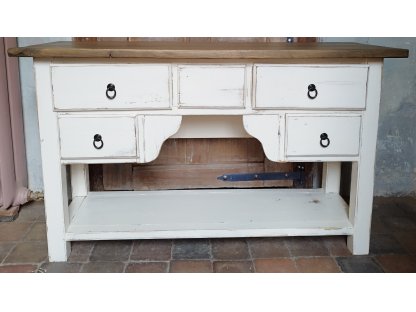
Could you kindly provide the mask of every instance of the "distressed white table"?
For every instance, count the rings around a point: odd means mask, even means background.
[[[114,42],[84,43],[66,42],[11,49],[8,55],[34,57],[42,156],[49,256],[50,261],[66,261],[70,251],[70,242],[78,240],[227,237],[319,235],[348,235],[348,248],[356,255],[369,253],[375,155],[383,57],[407,57],[408,50],[353,44],[241,44],[118,43]],[[88,163],[148,163],[156,158],[166,138],[227,138],[251,136],[257,138],[262,144],[266,157],[275,162],[324,162],[322,189],[238,189],[129,192],[89,192]],[[352,162],[351,187],[349,205],[339,196],[340,180],[340,164],[344,161]],[[69,164],[72,200],[68,204],[67,169]]]

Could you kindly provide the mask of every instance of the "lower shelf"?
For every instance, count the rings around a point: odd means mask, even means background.
[[[66,235],[67,240],[145,239],[158,238],[193,238],[226,237],[292,236],[329,235],[351,235],[353,228],[348,219],[348,206],[338,194],[332,193],[327,194],[319,190],[240,189],[230,190],[195,190],[173,191],[115,192],[90,192],[87,197],[75,197],[70,206],[70,223]]]

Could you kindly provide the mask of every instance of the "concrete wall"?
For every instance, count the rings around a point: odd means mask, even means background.
[[[322,38],[321,41],[331,42],[356,42],[395,47],[402,47],[410,50],[410,59],[386,59],[384,68],[381,101],[380,120],[377,146],[375,194],[383,196],[392,195],[416,195],[416,87],[416,38]],[[33,61],[29,58],[20,58],[20,66],[24,117],[29,180],[29,188],[35,191],[43,190],[41,166],[39,137],[33,71]],[[62,40],[68,40],[72,38],[18,38],[19,46]]]
[[[28,175],[28,188],[34,191],[43,191],[43,180],[41,162],[40,141],[38,125],[38,121],[36,104],[35,83],[32,58],[19,58],[22,99],[24,123],[24,127],[27,159]],[[25,46],[56,41],[67,41],[72,39],[70,38],[30,38],[22,37],[18,39],[18,46]]]
[[[385,59],[383,74],[380,115],[376,159],[375,182],[375,195],[385,196],[390,195],[416,195],[416,52],[416,38],[324,38],[320,41],[333,42],[353,42],[409,49],[409,59]]]

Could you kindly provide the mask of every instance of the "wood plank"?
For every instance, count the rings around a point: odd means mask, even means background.
[[[179,59],[305,59],[340,58],[378,58],[391,57],[408,58],[408,50],[353,43],[298,43],[264,42],[183,42],[153,41],[146,42],[102,41],[92,42],[87,41],[83,42],[58,42],[8,49],[9,56],[44,58],[58,57],[63,58],[126,58]]]
[[[110,192],[90,193],[78,208],[66,234],[66,240],[89,239],[175,238],[218,237],[288,236],[305,235],[347,235],[352,233],[352,226],[348,219],[347,206],[338,194],[326,194],[322,191],[278,190],[212,190],[133,192],[114,193]]]
[[[108,191],[113,190],[133,190],[133,186],[132,179],[133,173],[132,164],[104,164],[103,167],[103,188]]]
[[[149,164],[138,165],[126,164],[104,164],[100,172],[99,165],[92,166],[91,172],[96,172],[91,179],[91,190],[152,190],[185,188],[189,189],[200,188],[245,187],[293,187],[293,181],[274,181],[234,183],[226,183],[216,180],[216,177],[226,173],[292,171],[292,164],[272,162],[265,158],[260,142],[255,139],[249,139],[169,139],[164,143],[157,159]]]
[[[209,164],[187,165],[182,165],[138,166],[134,166],[133,171],[133,190],[158,190],[181,189],[209,188],[246,187],[259,187],[263,186],[263,182],[259,181],[249,182],[239,182],[233,183],[217,180],[217,177],[227,173],[247,173],[262,172],[264,167],[262,163],[244,164]]]
[[[187,165],[166,165],[150,166],[142,165],[133,167],[133,186],[134,190],[152,190],[175,189],[217,188],[227,188],[231,187],[236,188],[269,187],[291,187],[294,183],[289,180],[239,182],[225,182],[215,179],[223,174],[242,173],[259,173],[275,171],[291,171],[291,164],[276,163],[272,166],[265,167],[264,163],[242,163],[240,164],[209,164]]]

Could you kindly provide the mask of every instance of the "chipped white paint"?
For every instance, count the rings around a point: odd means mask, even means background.
[[[358,156],[359,152],[359,148],[361,124],[361,116],[357,115],[338,115],[334,114],[330,115],[298,115],[295,114],[286,116],[286,154],[289,159],[292,156],[322,156],[322,159],[327,159],[327,156]],[[326,134],[328,138],[321,141],[321,135]]]
[[[66,261],[70,253],[70,243],[66,241],[64,237],[70,220],[69,219],[66,178],[66,168],[61,163],[60,158],[59,129],[56,115],[53,111],[53,104],[51,94],[50,68],[48,60],[35,61],[34,65],[36,77],[36,88],[38,107],[38,112],[41,146],[42,168],[43,172],[45,204],[47,227],[47,234],[49,261]]]
[[[89,174],[88,165],[82,164],[71,164],[70,167],[71,180],[72,198],[83,196],[87,196],[88,195],[89,187]]]
[[[124,158],[136,158],[135,120],[131,117],[107,117],[86,115],[82,117],[74,117],[69,115],[59,118],[60,137],[61,149],[61,157],[65,159],[78,158],[115,158],[119,157]],[[99,134],[102,140],[94,142],[94,137]]]
[[[77,211],[66,234],[67,240],[96,239],[128,239],[169,238],[224,237],[259,236],[315,235],[348,235],[352,233],[352,226],[348,220],[347,205],[338,194],[326,194],[320,190],[305,191],[295,190],[274,190],[266,189],[260,190],[241,189],[237,190],[197,190],[175,191],[117,192],[93,192],[83,201],[77,201],[73,209]]]
[[[178,107],[196,108],[222,108],[226,107],[231,108],[244,108],[245,103],[244,99],[245,83],[245,65],[236,66],[224,65],[178,65]]]
[[[304,66],[282,65],[256,65],[254,68],[256,80],[255,97],[255,108],[292,108],[315,109],[320,108],[343,109],[364,109],[367,89],[367,78],[368,66],[364,65],[333,66],[327,65]],[[317,93],[313,92],[310,93],[311,97],[317,97],[311,100],[308,96],[308,86],[313,83],[316,87]]]
[[[361,149],[360,160],[353,163],[352,170],[350,204],[350,220],[354,225],[354,234],[348,237],[348,245],[354,254],[368,254],[369,250],[370,234],[373,196],[374,178],[374,172],[378,124],[382,71],[382,62],[371,62],[370,67],[368,81],[367,108],[362,118]]]
[[[170,97],[170,65],[165,64],[127,65],[86,64],[78,66],[68,66],[60,65],[51,67],[54,101],[55,108],[61,110],[77,110],[82,109],[99,110],[111,109],[115,110],[122,109],[165,109],[170,108],[171,104]],[[107,85],[111,83],[115,85],[116,93],[114,99],[108,99],[106,95]],[[114,95],[113,91],[108,93],[110,97]]]
[[[156,159],[159,154],[162,145],[164,141],[177,132],[180,126],[182,118],[181,116],[144,116],[143,118],[139,118],[139,122],[143,122],[143,132],[141,135],[139,132],[139,140],[143,140],[143,150],[139,152],[139,162],[143,163],[150,162]]]
[[[279,161],[279,119],[278,115],[243,115],[243,122],[245,130],[251,135],[256,138],[261,142],[264,152],[267,158],[272,161]]]
[[[290,64],[280,65],[238,64],[137,64],[135,60],[128,64],[110,60],[106,63],[76,60],[72,64],[56,63],[51,67],[50,61],[36,61],[36,68],[39,116],[41,132],[50,261],[65,261],[69,253],[68,240],[157,238],[275,236],[298,235],[349,235],[349,246],[355,255],[368,253],[374,161],[381,74],[381,62],[365,64],[359,59],[356,64],[332,66],[328,64],[316,66]],[[295,190],[219,190],[93,193],[88,192],[88,163],[150,162],[157,158],[163,143],[168,137],[195,138],[244,137],[253,136],[261,142],[267,158],[273,161],[324,161],[323,189],[315,191]],[[340,161],[353,161],[350,208],[339,196]],[[74,198],[69,208],[67,204],[66,170],[62,164],[70,164]],[[116,81],[118,102],[109,102],[101,86]],[[319,94],[313,101],[306,97],[305,82],[316,83]],[[93,136],[100,133],[104,143],[103,149],[93,148]],[[326,132],[331,142],[327,148],[320,146],[320,134]],[[66,111],[54,112],[55,107]],[[74,86],[83,92],[74,92]]]

